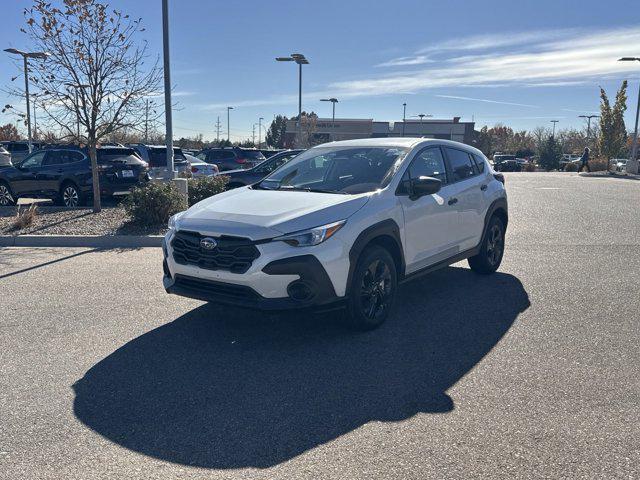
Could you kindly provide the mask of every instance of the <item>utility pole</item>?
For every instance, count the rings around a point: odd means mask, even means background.
[[[590,146],[590,127],[591,119],[594,118],[598,118],[601,116],[597,115],[579,115],[579,118],[586,118],[588,123],[587,138],[587,146]]]
[[[260,148],[261,144],[261,134],[262,122],[264,119],[263,117],[259,117],[258,130],[258,148]]]
[[[145,128],[144,143],[148,145],[148,131],[149,111],[149,101],[150,100],[146,99],[145,106]]]
[[[552,120],[549,122],[553,123],[553,127],[552,136],[553,137],[555,138],[555,134],[556,124],[560,121],[556,120]]]
[[[627,164],[626,169],[627,173],[632,173],[636,174],[640,171],[638,167],[638,162],[636,158],[637,153],[638,149],[638,134],[640,111],[640,86],[639,86],[637,107],[636,108],[634,135],[632,142],[632,146],[630,158]],[[636,61],[640,62],[640,57],[623,57],[617,61]]]
[[[12,54],[21,55],[23,58],[24,67],[25,87],[26,109],[26,117],[28,133],[28,148],[30,154],[32,151],[32,140],[30,116],[30,109],[29,87],[28,64],[28,58],[45,59],[51,55],[47,52],[25,52],[12,48],[3,50],[6,52]]]
[[[229,143],[231,143],[230,138],[230,110],[233,110],[234,108],[235,107],[228,106],[227,109],[227,139]]]
[[[33,137],[36,141],[38,137],[37,131],[37,127],[36,108],[36,100],[37,94],[33,94],[34,99],[33,104],[33,124],[34,126]]]
[[[163,47],[164,85],[165,109],[166,146],[167,166],[167,178],[174,179],[174,160],[173,143],[171,90],[169,44],[169,35],[168,0],[162,0]]]
[[[220,135],[221,125],[220,118],[218,115],[217,120],[217,121],[215,125],[216,127],[216,141],[219,145],[220,139]]]
[[[256,125],[255,122],[252,126],[252,141],[255,147],[255,133],[256,135],[255,129]]]
[[[287,57],[278,57],[274,60],[282,62],[294,62],[298,64],[298,116],[296,134],[297,132],[298,139],[296,143],[301,140],[302,132],[302,120],[301,116],[302,110],[302,65],[306,65],[310,63],[307,58],[302,54],[298,53],[294,53]]]
[[[402,133],[402,137],[406,136],[405,135],[405,131],[406,115],[406,106],[407,106],[406,102],[404,103],[403,104],[403,116]]]

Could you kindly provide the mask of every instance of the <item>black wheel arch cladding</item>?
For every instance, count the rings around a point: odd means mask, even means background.
[[[354,273],[359,257],[366,247],[372,244],[379,245],[387,249],[396,263],[396,267],[398,278],[404,276],[405,264],[399,225],[392,219],[388,219],[370,226],[362,231],[358,236],[352,246],[349,253],[349,259],[350,263],[345,294],[349,295]]]

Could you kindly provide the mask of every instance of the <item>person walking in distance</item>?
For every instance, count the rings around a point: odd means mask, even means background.
[[[589,147],[584,147],[584,152],[582,152],[582,156],[580,158],[580,165],[578,165],[578,173],[579,173],[585,168],[587,169],[587,173],[591,171],[591,167],[589,167]]]
[[[591,172],[589,164],[589,155],[590,151],[588,147],[585,147],[584,151],[580,159],[580,163],[578,168],[578,172],[580,172],[586,167],[587,172]]]

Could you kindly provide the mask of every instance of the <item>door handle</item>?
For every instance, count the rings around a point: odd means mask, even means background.
[[[453,205],[457,203],[458,201],[458,199],[454,197],[454,198],[449,199],[448,201],[448,205]]]
[[[486,191],[488,187],[489,186],[485,184],[480,187],[481,191]]]

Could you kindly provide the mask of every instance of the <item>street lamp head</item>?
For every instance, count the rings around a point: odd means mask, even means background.
[[[52,55],[48,52],[34,52],[32,53],[28,53],[27,56],[32,58],[41,59],[45,59]]]
[[[283,62],[287,62],[294,61],[294,59],[290,57],[276,57],[275,60],[278,61]]]
[[[309,62],[303,54],[298,53],[294,53],[290,56],[298,65],[305,64],[309,64]]]
[[[3,50],[6,52],[12,54],[20,55],[24,57],[40,59],[45,59],[51,55],[49,52],[25,52],[17,49],[11,48],[10,48]]]
[[[229,106],[228,105],[227,110],[232,110],[235,108],[231,106]]]
[[[640,61],[640,58],[638,57],[623,57],[618,60],[619,61]]]

